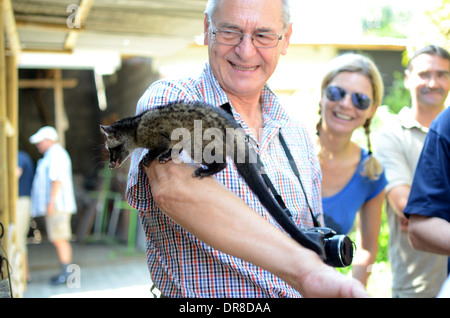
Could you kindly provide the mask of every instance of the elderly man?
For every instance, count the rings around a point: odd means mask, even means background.
[[[177,164],[172,161],[165,164],[154,162],[146,169],[139,164],[147,151],[141,150],[133,154],[127,191],[127,198],[131,205],[140,210],[141,221],[147,237],[149,269],[154,283],[165,297],[235,297],[366,296],[364,288],[357,282],[340,274],[323,263],[317,254],[301,246],[279,229],[274,221],[238,175],[231,161],[225,170],[212,177],[200,179],[192,178],[193,167],[187,164]],[[293,221],[300,227],[313,227],[312,218],[307,206],[308,199],[314,214],[321,218],[320,167],[314,154],[313,147],[303,126],[292,121],[280,106],[278,99],[265,84],[276,68],[280,55],[286,54],[292,30],[290,22],[288,1],[276,0],[208,0],[204,22],[205,43],[208,47],[209,60],[199,78],[157,82],[150,87],[137,104],[137,113],[176,101],[204,101],[216,108],[228,104],[234,117],[243,128],[265,165],[265,170],[293,215]],[[307,198],[302,193],[301,185],[292,170],[277,136],[280,129],[300,169]]]
[[[57,255],[61,264],[61,272],[51,280],[51,284],[65,284],[70,273],[67,269],[72,260],[72,250],[70,242],[72,233],[71,228],[71,217],[77,210],[73,185],[71,160],[67,152],[58,142],[58,134],[54,128],[49,126],[45,126],[38,130],[35,134],[30,137],[30,142],[35,145],[40,153],[43,154],[43,158],[38,161],[35,177],[33,181],[31,196],[32,202],[32,217],[45,216],[47,233],[49,239],[56,248]]]

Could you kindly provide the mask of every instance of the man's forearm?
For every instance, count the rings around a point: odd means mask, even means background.
[[[432,253],[441,254],[450,256],[450,223],[443,219],[435,217],[428,217],[417,215],[411,215],[409,219],[409,227],[408,232],[410,241],[413,247],[416,249]]]
[[[410,186],[405,185],[401,185],[394,188],[389,191],[387,195],[388,200],[390,204],[393,208],[396,214],[400,217],[405,218],[405,216],[403,212],[407,204],[408,199],[410,191]]]
[[[52,215],[55,209],[55,205],[56,199],[57,196],[59,191],[61,191],[62,185],[61,181],[57,180],[52,182],[51,183],[51,188],[49,200],[47,203],[47,213],[48,215]]]
[[[281,272],[276,267],[281,265],[287,259],[277,256],[278,261],[270,264],[273,259],[278,253],[283,254],[283,249],[296,248],[298,244],[294,242],[283,233],[266,221],[252,210],[240,199],[222,185],[214,177],[207,177],[200,180],[192,177],[193,169],[187,165],[176,165],[170,162],[164,165],[153,163],[147,171],[149,178],[153,196],[161,210],[184,228],[209,245],[223,252],[259,265],[272,272]],[[318,257],[313,252],[311,257]]]
[[[213,177],[204,178],[200,180],[192,177],[193,168],[187,165],[170,162],[162,165],[154,162],[145,170],[149,178],[153,196],[160,209],[184,228],[209,245],[223,252],[245,260],[263,268],[284,280],[306,296],[324,296],[329,295],[333,297],[348,296],[355,294],[365,295],[361,286],[339,274],[321,261],[317,254],[301,246],[280,230],[265,220],[246,205],[243,201],[222,185]],[[325,289],[322,284],[334,285]],[[328,280],[323,280],[326,276],[330,276]],[[337,279],[339,283],[333,284]]]

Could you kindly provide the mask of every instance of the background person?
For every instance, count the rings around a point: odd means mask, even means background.
[[[43,158],[38,161],[32,188],[32,217],[45,216],[47,234],[49,239],[55,246],[58,258],[61,264],[61,270],[60,274],[50,280],[52,284],[65,284],[69,274],[66,268],[72,263],[72,248],[70,242],[72,233],[71,228],[71,217],[77,210],[73,186],[71,160],[66,150],[57,142],[59,136],[54,128],[47,125],[38,130],[35,134],[30,137],[30,142],[35,145],[40,153],[43,154]]]
[[[404,212],[409,219],[408,233],[412,246],[416,249],[432,253],[450,255],[450,141],[450,109],[446,108],[436,119],[431,126],[425,142],[423,150],[420,157],[414,177],[408,202]]]
[[[388,184],[386,188],[387,198],[387,215],[390,232],[389,241],[389,256],[392,273],[392,297],[435,297],[447,275],[447,260],[445,256],[421,252],[412,248],[408,238],[408,221],[405,217],[404,211],[410,192],[411,185],[418,160],[431,123],[442,110],[450,88],[450,54],[441,47],[430,45],[416,52],[410,60],[405,73],[405,87],[411,92],[411,108],[405,106],[399,113],[396,119],[382,126],[380,133],[374,141],[375,153],[385,167]]]
[[[25,265],[25,275],[27,280],[30,280],[28,264],[27,237],[30,229],[31,211],[31,192],[32,184],[35,172],[35,167],[34,163],[30,157],[26,152],[19,150],[18,153],[18,165],[17,169],[18,183],[18,197],[16,213],[17,213],[18,235],[18,243],[19,249],[23,252]]]
[[[408,202],[404,212],[409,219],[408,233],[411,244],[416,249],[431,253],[435,253],[450,256],[450,143],[450,109],[447,108],[433,121],[426,139],[417,167],[414,177]],[[450,297],[450,277],[447,281],[437,297]]]
[[[318,155],[322,171],[322,197],[325,226],[333,228],[338,234],[348,234],[354,225],[356,216],[359,210],[358,245],[356,254],[352,264],[352,275],[366,285],[370,272],[370,265],[374,263],[378,248],[378,237],[380,229],[382,204],[385,197],[384,187],[388,184],[382,166],[372,154],[370,139],[370,126],[371,120],[382,100],[384,87],[382,79],[377,67],[370,59],[359,54],[344,54],[334,59],[322,81],[322,94],[320,102],[320,119],[317,125],[317,141]],[[367,149],[362,148],[351,140],[354,131],[360,127],[364,127],[367,139]]]

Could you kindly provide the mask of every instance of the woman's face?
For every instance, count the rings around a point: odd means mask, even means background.
[[[321,110],[322,120],[322,129],[330,133],[339,134],[352,134],[354,130],[364,125],[367,119],[371,118],[377,108],[373,103],[373,89],[370,79],[361,73],[353,72],[341,72],[329,83],[327,87],[333,87],[344,95],[342,99],[333,101],[327,96],[326,89],[323,90],[321,100],[322,112]],[[370,99],[370,103],[367,109],[360,109],[354,106],[354,101],[359,97],[365,97],[361,95],[365,95]],[[359,95],[352,96],[355,92]],[[358,98],[360,102],[363,99]]]

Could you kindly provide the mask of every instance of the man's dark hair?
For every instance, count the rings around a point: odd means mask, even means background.
[[[414,54],[409,61],[407,66],[407,70],[410,71],[412,70],[412,61],[417,57],[420,55],[425,54],[436,56],[438,56],[449,61],[450,63],[450,55],[448,51],[443,48],[439,46],[433,45],[429,45],[415,52]]]

